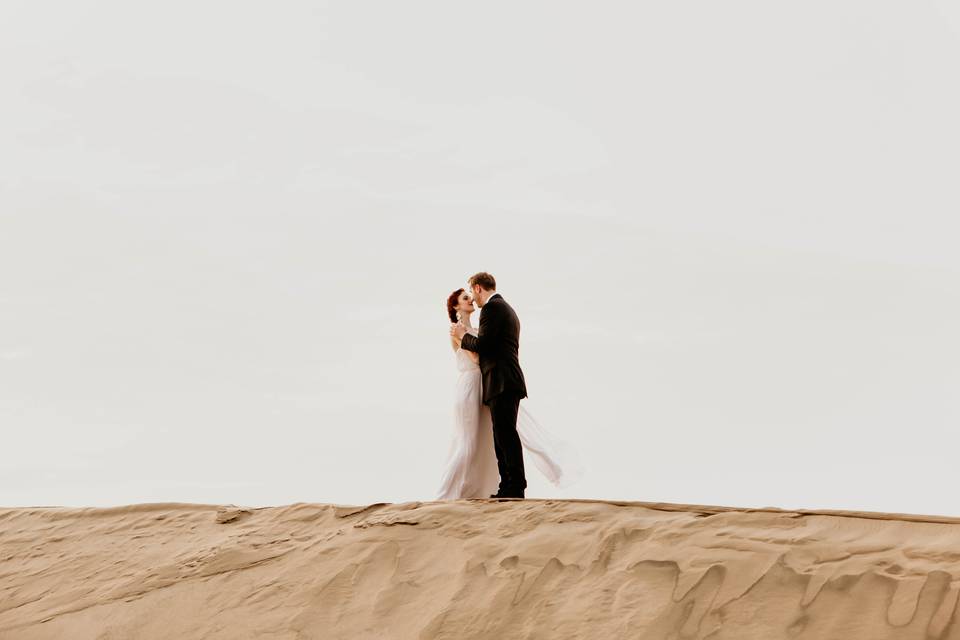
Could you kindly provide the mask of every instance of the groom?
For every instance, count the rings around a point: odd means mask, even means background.
[[[490,498],[523,498],[526,485],[522,448],[516,425],[520,400],[528,396],[518,358],[520,321],[512,308],[497,291],[494,276],[482,271],[468,280],[475,302],[482,309],[477,337],[467,333],[465,327],[458,323],[451,326],[451,334],[461,340],[461,348],[479,354],[482,381],[483,403],[490,407],[493,428],[494,444],[500,478],[499,491]]]

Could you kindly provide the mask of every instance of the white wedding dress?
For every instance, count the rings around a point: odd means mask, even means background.
[[[455,354],[456,365],[459,373],[454,400],[454,428],[446,465],[436,500],[449,500],[465,498],[487,498],[498,491],[499,475],[494,446],[490,408],[482,403],[482,384],[480,368],[466,350],[458,349]],[[580,473],[579,463],[574,451],[565,443],[543,429],[521,403],[518,413],[517,429],[524,452],[525,463],[530,462],[553,484],[560,487],[568,486]],[[478,329],[472,328],[467,331],[476,337]]]

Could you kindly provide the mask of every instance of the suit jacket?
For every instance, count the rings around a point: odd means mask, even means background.
[[[491,399],[505,392],[516,392],[521,399],[527,397],[527,393],[524,376],[519,363],[519,345],[520,323],[518,317],[512,308],[500,294],[495,294],[482,306],[478,335],[465,334],[462,339],[461,348],[478,353],[482,379],[483,403],[488,405]]]

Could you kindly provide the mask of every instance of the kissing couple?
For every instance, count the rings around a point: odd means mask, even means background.
[[[535,466],[555,486],[567,486],[579,471],[577,457],[567,444],[546,431],[519,402],[527,396],[525,380],[519,361],[520,321],[515,311],[497,291],[496,281],[490,273],[480,272],[469,278],[468,289],[460,288],[449,295],[446,306],[450,322],[450,338],[458,373],[454,402],[453,431],[447,462],[437,494],[437,500],[469,498],[525,498],[526,483],[524,453],[528,454]],[[477,306],[481,309],[479,327],[474,327],[471,320]]]

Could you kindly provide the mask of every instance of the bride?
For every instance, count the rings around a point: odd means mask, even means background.
[[[482,386],[478,355],[460,348],[460,341],[450,337],[459,374],[454,400],[454,428],[447,461],[436,499],[487,498],[498,490],[499,475],[494,446],[490,408],[482,403]],[[520,405],[517,419],[517,431],[525,454],[551,483],[560,487],[569,485],[579,473],[576,457],[566,444],[550,434]],[[447,301],[447,311],[452,323],[460,322],[475,337],[479,331],[471,323],[471,316],[476,309],[472,295],[462,288],[451,294]]]

